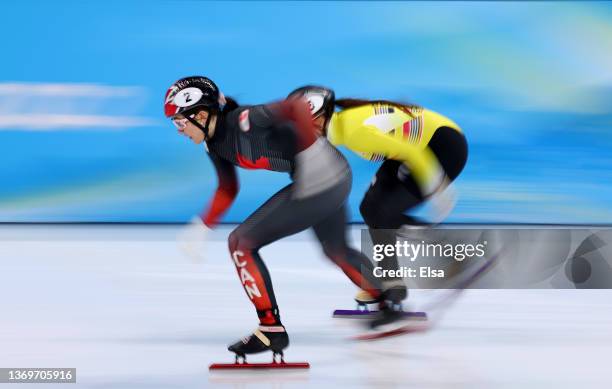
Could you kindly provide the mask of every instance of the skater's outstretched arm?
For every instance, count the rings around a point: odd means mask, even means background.
[[[203,214],[202,219],[205,225],[211,228],[218,224],[221,217],[229,208],[238,194],[239,188],[239,183],[235,167],[230,163],[213,154],[209,154],[217,173],[218,181],[218,186],[211,202],[206,212]]]

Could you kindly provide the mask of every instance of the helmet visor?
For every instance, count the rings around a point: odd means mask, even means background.
[[[309,93],[304,96],[308,103],[311,113],[314,118],[321,116],[324,112],[324,104],[325,100],[323,95],[319,93]]]
[[[187,113],[181,113],[183,114],[178,114],[172,117],[171,120],[175,127],[181,131],[187,126],[189,122],[193,122],[194,119],[196,115],[194,113],[186,115],[185,114]]]
[[[172,122],[178,130],[182,131],[187,125],[189,123],[189,119],[187,118],[174,118],[173,117]]]

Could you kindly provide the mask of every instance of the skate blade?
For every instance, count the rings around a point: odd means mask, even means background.
[[[374,317],[380,313],[377,310],[373,311],[351,310],[344,310],[340,309],[333,312],[333,317],[336,318],[364,319],[369,319]],[[407,311],[402,313],[403,319],[414,320],[427,320],[427,314],[424,312],[415,312]]]
[[[208,370],[220,370],[243,369],[309,369],[310,366],[308,362],[281,362],[259,363],[248,363],[215,363],[210,365]]]
[[[370,332],[358,335],[351,338],[352,340],[367,341],[376,340],[386,338],[414,333],[419,333],[428,331],[432,327],[427,323],[411,323],[400,327],[389,330],[383,331]]]

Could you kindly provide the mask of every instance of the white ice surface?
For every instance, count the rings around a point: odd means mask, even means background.
[[[208,372],[209,363],[231,361],[226,345],[251,332],[256,326],[256,315],[239,282],[226,249],[227,227],[216,233],[208,247],[209,254],[205,263],[194,263],[179,252],[174,239],[179,227],[26,226],[1,227],[0,237],[0,367],[77,367],[77,384],[56,385],[52,388],[225,388],[364,387],[467,388],[611,388],[612,379],[612,291],[562,290],[468,290],[446,314],[436,329],[431,332],[366,343],[346,340],[361,329],[354,321],[330,318],[335,308],[353,308],[352,298],[355,290],[340,271],[324,258],[308,232],[263,248],[262,255],[271,272],[280,309],[292,341],[285,359],[312,363],[309,372]],[[415,305],[428,299],[435,292],[417,291],[410,296]],[[267,355],[250,358],[254,361],[270,360]],[[22,385],[18,388],[41,388],[40,384]]]

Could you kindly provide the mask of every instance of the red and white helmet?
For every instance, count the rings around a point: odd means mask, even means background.
[[[181,128],[184,124],[179,122],[187,120],[200,129],[205,134],[205,139],[209,139],[209,126],[213,115],[218,113],[222,110],[221,102],[225,101],[223,96],[214,82],[208,78],[201,76],[191,76],[176,81],[166,92],[164,104],[164,112],[166,117],[173,119],[177,127]],[[206,122],[203,126],[194,118],[196,113],[202,110],[209,112]],[[175,115],[181,114],[186,119],[175,120]]]
[[[183,78],[175,82],[168,89],[165,96],[164,107],[164,112],[166,117],[171,118],[178,114],[182,114],[185,116],[200,109],[206,109],[210,112],[218,112],[220,109],[220,94],[219,89],[215,83],[207,77],[199,76],[192,76]]]

